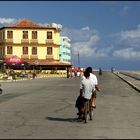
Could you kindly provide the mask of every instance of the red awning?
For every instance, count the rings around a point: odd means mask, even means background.
[[[4,61],[6,64],[15,65],[21,64],[27,62],[25,60],[15,55],[11,56],[11,57],[4,60]]]

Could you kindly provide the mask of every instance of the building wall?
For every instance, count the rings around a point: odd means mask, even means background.
[[[31,49],[33,48],[31,47],[37,47],[37,51],[38,59],[46,59],[47,51],[47,47],[53,47],[53,57],[55,60],[59,60],[59,56],[60,42],[60,32],[53,29],[22,29],[8,28],[4,28],[0,30],[1,33],[5,32],[5,40],[1,39],[4,40],[1,42],[0,40],[0,47],[4,46],[5,50],[5,55],[7,55],[7,48],[8,44],[12,46],[13,48],[13,55],[17,55],[17,56],[21,57],[22,53],[22,47],[24,46],[28,46],[28,54],[29,56],[32,55]],[[22,33],[24,31],[28,31],[28,36],[29,44],[23,44],[21,43],[22,37],[23,36]],[[34,45],[30,43],[30,41],[32,38],[32,31],[37,31],[38,36],[37,41],[38,39],[38,43],[34,44]],[[11,43],[7,42],[7,43],[5,42],[7,38],[7,31],[13,31],[13,42]],[[52,37],[53,43],[46,43],[47,35],[47,31],[52,31],[53,36]]]
[[[61,53],[60,61],[63,62],[71,63],[71,52],[70,43],[70,39],[68,37],[64,36],[60,37],[61,42],[60,40],[61,43],[60,48],[60,55]]]

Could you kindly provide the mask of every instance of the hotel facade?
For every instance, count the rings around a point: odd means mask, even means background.
[[[63,62],[71,64],[71,46],[70,42],[71,40],[66,36],[61,36],[60,39],[61,40],[60,43],[61,43],[60,48],[60,61]]]
[[[26,70],[33,70],[34,68],[39,69],[42,71],[51,73],[52,71],[57,73],[62,72],[66,74],[67,70],[72,66],[71,63],[67,63],[61,62],[60,57],[60,34],[61,30],[57,27],[52,24],[45,26],[43,26],[33,22],[26,19],[22,19],[13,25],[0,28],[0,60],[3,61],[6,59],[10,58],[14,55],[15,55],[20,58],[25,60],[27,63]],[[11,65],[7,66],[15,70],[22,69],[19,65],[19,67]]]

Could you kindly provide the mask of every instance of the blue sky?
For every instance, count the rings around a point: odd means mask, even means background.
[[[101,67],[104,69],[109,69],[113,66],[115,69],[134,70],[140,70],[140,1],[0,1],[0,27],[7,25],[12,24],[23,18],[26,18],[34,22],[45,25],[46,24],[54,23],[62,25],[62,30],[61,35],[67,36],[71,39],[72,59],[72,63],[76,66],[86,67],[91,65],[94,69]],[[76,54],[79,52],[80,56],[80,64],[78,65],[78,58]]]

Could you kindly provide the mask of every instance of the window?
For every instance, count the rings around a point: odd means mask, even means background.
[[[28,39],[28,31],[23,31],[23,39]]]
[[[7,54],[12,54],[13,48],[12,50],[12,46],[7,46]]]
[[[2,36],[4,41],[5,38],[5,32],[3,30],[3,32]]]
[[[52,47],[47,47],[47,53],[48,55],[52,55]]]
[[[32,39],[37,39],[37,31],[32,31]]]
[[[2,52],[3,52],[2,48],[0,48],[0,56],[2,56]]]
[[[4,55],[5,53],[5,48],[2,47],[1,50],[2,51],[1,54]]]
[[[23,54],[28,54],[28,47],[23,47]]]
[[[13,31],[7,31],[7,39],[13,39]]]
[[[37,47],[32,47],[32,53],[33,55],[37,55]]]
[[[50,31],[48,32],[47,33],[47,39],[52,39],[52,32]]]

